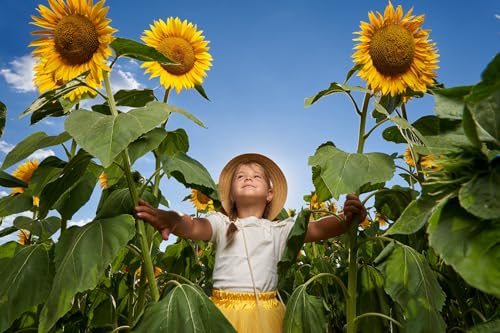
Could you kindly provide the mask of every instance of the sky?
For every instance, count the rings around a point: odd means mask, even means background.
[[[286,208],[299,208],[306,205],[302,197],[314,190],[308,159],[323,142],[332,141],[342,150],[354,154],[357,143],[358,119],[346,95],[328,96],[306,109],[303,100],[328,87],[331,82],[343,82],[347,72],[353,65],[354,32],[359,30],[360,21],[368,21],[368,10],[383,12],[387,2],[370,0],[348,1],[327,0],[251,1],[217,1],[107,0],[106,5],[110,7],[107,17],[112,20],[111,26],[119,31],[114,36],[138,40],[154,20],[177,17],[195,23],[209,42],[213,65],[202,84],[211,101],[206,101],[194,91],[184,91],[179,95],[171,93],[169,103],[186,109],[202,121],[208,128],[202,128],[178,115],[171,116],[167,129],[185,128],[191,141],[188,155],[202,163],[216,181],[221,170],[228,160],[241,153],[256,152],[267,155],[279,164],[287,177],[289,189]],[[424,29],[431,29],[430,38],[436,43],[440,58],[437,80],[447,87],[478,83],[482,71],[500,49],[500,2],[496,0],[464,1],[422,1],[393,1],[394,6],[401,4],[405,13],[413,6],[415,15],[425,14]],[[43,131],[49,135],[57,135],[64,130],[62,118],[49,118],[33,126],[29,126],[29,117],[19,118],[20,114],[39,96],[32,82],[33,75],[30,42],[35,39],[29,34],[38,28],[29,24],[38,4],[48,5],[46,0],[2,0],[0,21],[0,99],[7,107],[7,124],[0,142],[0,163],[17,143],[33,132]],[[112,90],[153,88],[158,98],[163,98],[163,90],[157,78],[150,80],[135,61],[120,59],[114,67],[111,76]],[[191,192],[175,181],[163,179],[161,189],[173,209],[194,213],[192,205],[181,200]],[[384,125],[369,138],[364,152],[402,153],[405,146],[385,142],[381,136]],[[410,103],[407,107],[410,120],[433,114],[434,100],[428,96]],[[90,202],[73,217],[73,224],[83,224],[93,218],[100,191],[97,187]],[[147,155],[133,166],[147,177],[152,173],[154,164],[152,156]],[[47,156],[61,154],[60,148],[54,147],[35,152],[33,157],[41,160]],[[366,85],[363,81],[353,77],[351,84]],[[0,196],[8,195],[9,190],[0,187]],[[360,104],[362,95],[354,95]],[[8,218],[0,229],[10,223]]]

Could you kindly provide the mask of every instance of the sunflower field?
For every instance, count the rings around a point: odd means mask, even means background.
[[[0,332],[235,332],[229,323],[210,300],[214,262],[214,244],[180,238],[161,250],[162,235],[133,215],[133,208],[141,198],[156,206],[168,206],[167,194],[160,192],[160,182],[170,176],[189,189],[198,217],[221,208],[216,183],[204,166],[188,155],[189,139],[185,129],[168,130],[169,117],[184,117],[203,128],[203,122],[183,108],[169,104],[169,92],[193,89],[203,98],[209,99],[202,85],[213,63],[206,38],[194,23],[172,17],[153,21],[139,42],[116,36],[104,0],[48,0],[48,6],[40,4],[31,22],[38,30],[33,31],[34,82],[40,94],[22,113],[33,125],[49,117],[64,117],[64,131],[54,137],[38,131],[24,138],[6,155],[0,170],[0,185],[11,192],[0,200],[0,218],[28,212],[15,218],[13,226],[0,226],[0,238],[17,233],[18,241],[0,242]],[[283,332],[500,332],[500,76],[500,54],[495,55],[481,74],[481,81],[467,86],[446,87],[435,80],[439,54],[424,25],[424,17],[389,3],[383,12],[370,12],[357,33],[352,69],[339,81],[305,99],[305,107],[314,108],[316,102],[340,93],[352,102],[352,117],[358,118],[357,151],[342,151],[331,140],[319,146],[308,158],[315,192],[303,194],[309,208],[298,211],[283,209],[279,218],[296,217],[285,252],[278,266],[279,278],[278,290],[286,306]],[[324,241],[303,244],[308,222],[340,211],[337,202],[342,195],[354,192],[358,194],[370,213],[344,235]],[[113,90],[109,75],[120,58],[135,59],[151,78],[158,78],[165,94],[157,97],[152,89]],[[380,128],[384,140],[408,145],[403,155],[364,151],[366,142]],[[435,100],[435,113],[410,122],[406,114],[413,101],[428,94]],[[92,220],[82,226],[68,226],[68,222],[85,205],[96,191],[101,195]],[[35,150],[62,145],[66,156],[50,156],[40,161],[26,160]],[[150,152],[155,158],[155,172],[145,175],[134,168],[134,163]],[[8,105],[0,102],[0,136],[4,130]],[[98,97],[104,100],[84,110],[79,103]],[[356,75],[367,83],[363,86],[348,83]],[[17,169],[11,173],[4,171],[18,163]]]

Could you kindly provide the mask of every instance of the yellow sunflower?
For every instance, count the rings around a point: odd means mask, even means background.
[[[361,31],[354,33],[361,36],[353,40],[359,42],[355,47],[356,51],[352,56],[355,63],[363,66],[358,75],[367,82],[369,88],[384,95],[396,96],[404,93],[408,89],[415,91],[425,92],[428,86],[432,85],[436,74],[437,65],[439,56],[434,44],[429,38],[430,30],[425,30],[421,28],[424,21],[424,15],[414,16],[411,9],[404,15],[401,5],[396,8],[389,2],[383,15],[378,12],[374,13],[370,11],[368,15],[369,23],[362,21],[360,25]]]
[[[33,81],[36,86],[41,94],[46,92],[57,88],[66,83],[61,80],[58,81],[56,80],[53,72],[46,72],[44,63],[42,61],[38,61],[34,67],[35,77]],[[63,97],[72,101],[80,99],[85,95],[96,96],[96,91],[86,86],[79,86],[68,93]],[[90,77],[87,77],[86,82],[89,86],[96,88],[99,86],[99,83],[94,82]]]
[[[359,227],[360,225],[363,230],[368,228],[370,226],[371,222],[368,218],[369,217],[365,217],[365,218],[361,223],[360,221]]]
[[[326,206],[327,205],[323,202],[319,202],[318,199],[317,194],[315,193],[313,193],[310,199],[310,209],[313,210],[320,210],[325,208]]]
[[[407,165],[414,167],[415,167],[415,161],[413,157],[412,152],[409,146],[405,149],[405,150],[403,154],[404,159]]]
[[[50,8],[40,4],[37,10],[40,16],[32,16],[33,24],[44,29],[32,32],[33,35],[44,36],[32,42],[29,45],[37,48],[33,52],[34,56],[40,58],[41,68],[36,72],[38,82],[45,87],[51,84],[46,82],[61,83],[66,82],[86,71],[90,70],[87,82],[94,87],[100,87],[103,79],[103,71],[110,71],[105,61],[112,53],[109,43],[113,40],[112,34],[117,31],[108,25],[112,21],[105,17],[110,7],[104,7],[105,0],[98,1],[94,6],[92,0],[48,0]],[[52,76],[38,79],[38,76],[48,75]]]
[[[151,73],[150,78],[159,77],[161,83],[166,89],[175,88],[177,93],[180,93],[182,89],[190,89],[202,83],[207,72],[212,65],[212,58],[208,51],[208,41],[205,41],[201,30],[197,31],[197,26],[190,23],[186,20],[182,21],[178,18],[169,17],[166,22],[160,19],[154,22],[150,26],[151,30],[144,30],[144,34],[141,38],[147,45],[156,49],[161,53],[177,63],[168,65],[155,62],[145,62],[140,66],[146,69],[145,73]]]
[[[109,187],[107,176],[105,172],[102,172],[99,177],[99,184],[102,189],[108,189]]]
[[[29,231],[25,229],[21,229],[19,232],[18,237],[18,243],[22,245],[29,245],[29,241],[30,233]]]
[[[425,155],[421,158],[420,165],[425,169],[430,169],[434,171],[442,170],[440,169],[442,168],[438,166],[433,155]]]
[[[387,218],[381,214],[377,212],[375,216],[375,221],[380,225],[378,226],[383,227],[387,225],[388,223]]]
[[[195,189],[192,189],[192,193],[190,199],[197,211],[214,211],[214,209],[213,200],[208,197],[201,192]]]
[[[13,171],[12,176],[21,180],[26,183],[29,183],[35,170],[38,168],[39,164],[38,160],[29,160],[25,163],[19,165],[17,169]],[[25,192],[25,188],[21,187],[14,187],[11,191],[11,195],[12,195]],[[35,198],[34,200],[34,205],[35,203]]]

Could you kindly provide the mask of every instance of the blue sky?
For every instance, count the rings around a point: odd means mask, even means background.
[[[345,151],[355,153],[358,121],[346,96],[329,96],[309,108],[304,108],[304,99],[327,87],[332,81],[341,82],[352,65],[353,31],[358,31],[360,21],[367,21],[368,10],[383,12],[387,1],[337,1],[333,0],[291,1],[149,1],[109,0],[105,3],[110,9],[107,16],[118,31],[115,36],[139,40],[142,33],[155,20],[176,16],[194,23],[203,31],[214,60],[203,85],[211,100],[207,102],[194,91],[171,94],[170,103],[188,110],[204,122],[208,129],[200,128],[179,116],[172,116],[167,129],[185,128],[190,138],[189,155],[202,163],[217,182],[219,171],[231,157],[244,152],[259,152],[270,156],[283,168],[289,183],[288,208],[299,208],[304,204],[303,195],[313,190],[308,159],[319,145],[329,140]],[[430,38],[437,43],[440,59],[437,79],[447,86],[475,84],[479,79],[481,71],[500,49],[500,2],[496,0],[464,1],[429,1],[393,1],[394,6],[401,4],[405,12],[413,6],[415,15],[426,14],[424,28],[432,30]],[[32,84],[32,62],[28,45],[34,39],[29,33],[37,28],[29,24],[38,4],[47,5],[47,1],[22,0],[3,0],[0,16],[0,99],[8,108],[6,129],[0,140],[0,162],[11,148],[30,133],[41,130],[53,136],[63,131],[62,119],[52,118],[29,127],[29,117],[18,119],[20,115],[38,95]],[[121,59],[114,68],[112,75],[112,89],[153,88],[160,99],[164,94],[157,80],[149,80],[135,62]],[[190,191],[174,181],[164,179],[161,188],[173,208],[190,213],[194,212],[190,204],[180,202]],[[402,152],[406,146],[386,143],[381,137],[381,128],[368,141],[365,151]],[[433,99],[428,97],[408,104],[409,119],[414,120],[424,115],[433,114]],[[87,207],[74,216],[75,223],[92,218],[99,189]],[[134,166],[146,175],[152,174],[153,158],[147,155]],[[61,152],[54,148],[37,152],[37,158]],[[355,78],[351,83],[365,84]],[[6,189],[0,189],[1,195],[6,195]]]

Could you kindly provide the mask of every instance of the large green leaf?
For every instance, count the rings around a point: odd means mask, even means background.
[[[308,226],[309,219],[311,212],[308,210],[301,210],[296,219],[287,239],[286,246],[282,256],[278,264],[278,271],[280,282],[281,284],[288,270],[293,264],[296,261],[297,255],[302,247],[306,234]]]
[[[491,321],[478,324],[473,327],[469,330],[468,329],[467,333],[487,333],[500,332],[500,319],[496,319]]]
[[[309,295],[306,290],[307,284],[303,284],[296,288],[295,288],[287,304],[284,320],[284,333],[306,333],[327,332],[327,322],[325,317],[323,301],[320,297]]]
[[[51,286],[53,275],[53,267],[51,258],[49,253],[52,245],[47,243],[42,243],[21,248],[7,264],[0,269],[0,333],[8,328],[14,320],[33,307],[42,303],[46,300]]]
[[[404,309],[406,320],[405,324],[405,332],[420,333],[445,332],[446,325],[440,313],[440,311],[445,301],[445,295],[440,286],[434,273],[429,266],[424,256],[417,252],[411,247],[404,245],[397,245],[391,243],[392,250],[387,257],[387,250],[383,252],[385,259],[377,268],[382,272],[385,277],[385,292]],[[376,262],[381,261],[377,258]]]
[[[13,195],[15,196],[6,196],[0,199],[0,217],[3,217],[23,212],[29,210],[33,208],[33,199],[29,192],[24,192],[24,193]]]
[[[32,234],[40,238],[40,240],[46,240],[54,234],[59,229],[61,222],[59,217],[52,216],[42,220],[37,220],[24,216],[18,216],[14,221],[14,226],[18,229],[26,229]]]
[[[153,90],[149,89],[143,89],[141,90],[137,89],[132,90],[120,90],[114,94],[114,98],[117,106],[141,107],[146,105],[147,103],[155,100],[155,96]]]
[[[368,93],[371,91],[367,89],[359,86],[350,86],[342,84],[336,82],[332,82],[328,88],[319,92],[315,95],[305,99],[304,104],[305,107],[311,106],[313,104],[321,98],[332,94],[341,92],[344,93],[349,93],[352,91],[358,91]]]
[[[128,39],[118,37],[114,39],[110,45],[110,47],[114,50],[117,57],[121,56],[125,56],[142,61],[157,61],[164,64],[174,64],[176,63],[158,51],[154,48],[138,42]]]
[[[166,137],[162,143],[159,148],[160,153],[168,155],[173,155],[178,152],[188,153],[187,152],[189,149],[189,140],[187,134],[185,130],[181,128],[172,131],[168,131]]]
[[[181,275],[191,280],[195,280],[200,277],[196,275],[202,271],[194,247],[189,241],[178,237],[177,242],[166,247],[163,259],[162,260],[167,271],[172,273]]]
[[[458,199],[454,198],[449,201],[432,215],[428,229],[430,245],[443,260],[457,271],[467,283],[478,289],[500,298],[500,264],[500,220],[482,220],[468,213],[459,204]]]
[[[395,168],[394,162],[392,157],[382,153],[350,154],[342,151],[331,145],[324,145],[317,149],[316,153],[309,158],[309,164],[313,170],[313,182],[320,202],[325,201],[333,197],[338,199],[341,194],[356,192],[363,185],[369,183],[374,184],[387,181],[392,178]]]
[[[147,153],[158,147],[168,135],[168,132],[161,128],[154,128],[154,129],[143,135],[139,138],[130,144],[129,149],[129,154],[131,163],[133,163],[142,156]]]
[[[99,177],[92,172],[88,171],[81,175],[77,182],[63,193],[54,204],[54,208],[60,213],[62,219],[70,220],[76,212],[80,210],[81,207],[88,202],[92,194]]]
[[[41,216],[46,216],[49,210],[55,208],[54,206],[59,199],[61,204],[72,199],[67,197],[74,193],[75,187],[78,187],[81,192],[73,198],[74,202],[70,203],[68,207],[61,207],[59,204],[60,212],[64,213],[65,217],[71,217],[90,197],[93,187],[86,186],[89,181],[86,171],[91,159],[93,157],[83,150],[80,150],[64,167],[60,175],[56,179],[44,186],[40,195],[40,202],[39,211]],[[82,181],[84,186],[79,186]]]
[[[39,331],[43,333],[49,331],[59,318],[63,316],[71,307],[73,298],[75,294],[95,287],[107,267],[121,250],[135,234],[134,218],[130,215],[121,215],[108,219],[95,220],[82,227],[72,227],[63,232],[58,243],[56,244],[55,257],[56,272],[52,287],[41,312]]]
[[[461,120],[464,106],[464,97],[470,93],[472,86],[462,86],[460,87],[455,87],[444,89],[437,89],[433,91],[435,98],[435,111],[437,115],[441,118]]]
[[[116,116],[112,115],[105,115],[80,109],[72,112],[66,119],[65,124],[65,128],[82,148],[100,160],[105,168],[110,166],[119,153],[123,151],[129,144],[144,134],[148,132],[163,122],[169,117],[170,111],[169,106],[164,103],[156,102],[151,102],[144,107],[131,110],[127,113],[122,113]]]
[[[464,208],[470,213],[482,219],[500,219],[500,213],[500,186],[500,163],[493,168],[489,174],[478,175],[466,183],[462,185],[459,191],[459,200],[462,207]]]
[[[68,133],[64,132],[56,136],[49,136],[43,132],[37,132],[30,135],[17,144],[7,155],[4,160],[1,169],[5,169],[22,160],[30,155],[37,150],[40,149],[60,144],[70,139],[70,135]]]
[[[437,205],[436,199],[427,196],[423,196],[411,202],[402,213],[398,220],[386,231],[385,235],[398,234],[412,234],[418,231],[426,224]]]
[[[470,114],[475,123],[478,128],[479,137],[483,140],[486,141],[494,142],[498,148],[500,145],[500,90],[495,90],[492,94],[481,100],[467,103],[467,107],[470,111]]]
[[[9,174],[2,170],[0,170],[0,186],[7,187],[27,187],[27,184],[25,183],[21,180]]]
[[[202,164],[182,152],[178,152],[172,156],[167,155],[163,155],[161,160],[164,171],[170,176],[172,176],[181,183],[187,187],[201,190],[204,193],[209,193],[211,198],[218,200],[218,195],[215,183],[206,169]]]
[[[133,328],[132,332],[137,333],[163,332],[204,333],[212,332],[217,333],[236,332],[229,322],[198,286],[183,284],[175,287],[161,300],[156,303],[151,303],[145,310],[137,325]]]
[[[358,311],[358,315],[365,313],[380,313],[390,317],[389,297],[384,291],[384,279],[380,272],[372,266],[368,265],[362,265],[359,271],[358,297],[356,298]],[[358,321],[357,322],[358,329],[362,332],[368,332],[375,333],[379,332],[384,333],[390,331],[390,323],[388,320],[378,317],[373,316],[363,318]]]
[[[96,218],[100,218],[99,219],[112,217],[121,214],[129,214],[133,211],[134,205],[128,188],[120,188],[115,190],[114,190],[105,198],[103,203],[99,208],[96,214]],[[158,200],[148,191],[144,191],[142,197],[143,199],[152,204],[156,206]]]
[[[418,192],[409,188],[404,188],[397,185],[390,189],[386,189],[382,190],[376,192],[375,197],[375,203],[374,205],[377,211],[385,216],[391,220],[395,221],[400,217],[402,213],[406,208],[417,196]]]

